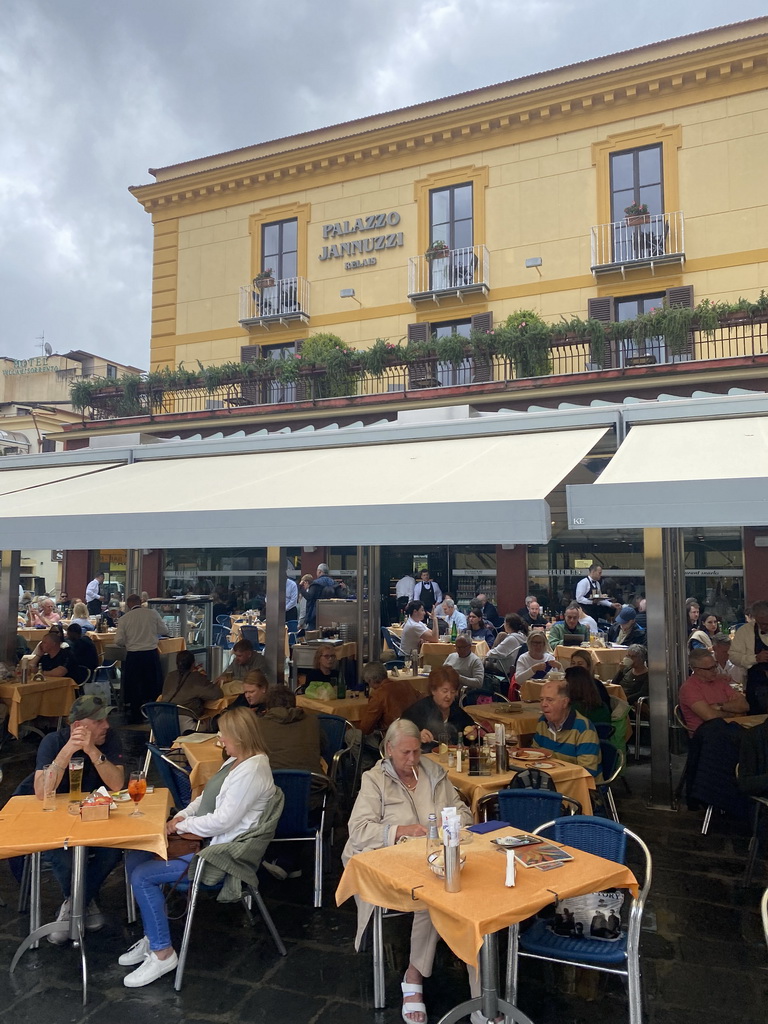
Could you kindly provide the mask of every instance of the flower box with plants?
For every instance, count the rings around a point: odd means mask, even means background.
[[[427,261],[431,261],[449,256],[450,250],[446,242],[439,240],[434,240],[424,254]]]
[[[261,289],[274,286],[275,282],[274,276],[272,268],[266,268],[256,275],[253,282],[256,288]]]
[[[647,204],[634,202],[624,209],[625,217],[625,221],[628,226],[635,226],[649,223],[650,217]]]

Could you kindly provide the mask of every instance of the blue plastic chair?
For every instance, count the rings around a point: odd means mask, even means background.
[[[163,785],[171,792],[174,805],[177,811],[186,808],[191,801],[192,791],[189,771],[169,759],[155,744],[149,743],[147,745],[152,764],[159,776]]]
[[[255,903],[281,956],[286,956],[287,952],[271,916],[256,885],[246,879],[253,878],[249,868],[245,868],[248,873],[244,876],[238,862],[245,848],[236,840],[213,848],[209,846],[200,851],[189,867],[194,866],[192,877],[180,880],[176,885],[177,890],[190,892],[184,931],[174,982],[175,991],[181,990],[196,905],[200,891],[218,892],[222,889],[226,876],[217,881],[213,881],[221,872],[212,868],[211,882],[205,883],[207,859],[215,855],[219,861],[223,854],[231,858],[228,874],[240,879],[240,898],[248,916],[249,923],[252,928],[256,920],[251,912],[251,904]],[[278,819],[284,805],[283,795],[278,788],[263,812],[255,833],[247,842],[249,861],[260,863],[273,836]]]
[[[628,987],[630,1024],[642,1024],[642,1005],[639,945],[643,910],[651,883],[652,863],[650,851],[642,839],[618,823],[596,816],[579,816],[558,818],[534,829],[535,834],[544,834],[558,842],[618,863],[626,863],[627,840],[631,839],[637,846],[644,860],[644,877],[637,897],[632,897],[627,928],[619,939],[609,942],[584,937],[576,938],[554,934],[543,920],[538,920],[518,936],[519,925],[513,925],[509,930],[508,1000],[516,1003],[517,957],[524,957],[578,965],[586,968],[626,976]]]
[[[216,624],[224,626],[229,630],[231,630],[231,616],[227,614],[216,615]]]
[[[259,639],[259,631],[257,626],[253,625],[242,625],[240,628],[241,638],[248,641],[252,644],[254,651],[262,651],[264,646]]]
[[[396,658],[388,661],[384,663],[384,667],[386,668],[388,672],[396,668],[396,669],[405,668],[405,660],[402,658]]]
[[[274,843],[289,842],[314,842],[314,907],[322,907],[323,855],[323,837],[327,800],[332,784],[329,778],[318,773],[295,770],[276,770],[272,772],[275,785],[281,789],[285,797],[285,804],[275,832]],[[316,790],[322,789],[322,800],[319,816],[319,824],[315,825],[310,820],[310,798],[313,784]]]
[[[514,827],[529,832],[546,822],[551,821],[553,815],[561,816],[564,810],[571,814],[580,814],[582,809],[579,802],[557,792],[533,789],[504,789],[482,798],[478,805],[478,813],[483,821],[488,820],[488,814],[495,811],[498,819],[507,822]]]
[[[397,658],[402,659],[405,657],[399,639],[386,627],[381,627],[381,631],[382,639],[387,646],[393,651]]]
[[[182,732],[179,720],[179,710],[186,710],[191,717],[196,717],[192,711],[174,703],[157,701],[147,703],[142,706],[142,712],[149,721],[152,733],[150,739],[154,741],[156,745],[166,751],[171,749],[172,745]]]
[[[230,628],[218,624],[213,626],[212,631],[212,642],[213,646],[218,646],[225,650],[230,650],[235,645],[229,640]]]
[[[345,803],[351,808],[353,797],[356,787],[360,758],[355,758],[354,753],[347,743],[347,731],[354,727],[341,716],[321,713],[317,715],[320,732],[321,755],[327,766],[327,773],[334,786],[338,787],[340,778],[344,794]],[[342,762],[346,759],[350,762],[352,769],[352,781],[350,786],[348,777],[342,770]]]

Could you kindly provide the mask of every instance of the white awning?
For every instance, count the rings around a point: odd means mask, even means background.
[[[581,429],[367,445],[352,445],[185,458],[150,459],[81,475],[4,497],[0,468],[0,549],[40,547],[72,549],[103,547],[132,548],[398,544],[449,543],[545,543],[550,537],[550,511],[545,499],[606,434],[605,426]]]
[[[768,520],[768,417],[753,416],[709,421],[703,420],[642,424],[633,427],[597,481],[590,485],[571,485],[567,486],[568,524],[573,529],[615,529],[620,528],[764,525]]]
[[[100,472],[107,469],[113,468],[114,464],[104,463],[92,463],[87,465],[71,466],[65,465],[26,469],[15,469],[5,470],[0,467],[0,495],[8,495],[16,492],[39,487],[62,480]]]

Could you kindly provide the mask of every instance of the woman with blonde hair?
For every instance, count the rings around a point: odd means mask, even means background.
[[[88,611],[86,605],[82,602],[76,602],[72,609],[72,617],[70,621],[70,625],[74,623],[79,625],[84,632],[95,630],[93,625],[88,617]]]
[[[222,715],[219,724],[221,740],[228,758],[204,788],[203,793],[166,823],[166,835],[185,834],[210,840],[211,845],[230,842],[257,825],[275,790],[269,763],[264,747],[257,717],[248,708],[234,708]],[[148,852],[131,850],[126,852],[126,868],[141,914],[146,934],[117,960],[121,966],[138,966],[122,980],[128,988],[142,987],[176,969],[178,959],[171,942],[162,886],[178,881],[188,869],[193,853],[165,861]]]

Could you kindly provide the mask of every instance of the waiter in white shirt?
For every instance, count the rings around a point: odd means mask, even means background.
[[[580,605],[587,615],[591,614],[593,610],[600,606],[607,607],[621,607],[602,594],[601,586],[602,568],[599,564],[593,563],[590,567],[588,575],[577,583],[575,598],[576,602]]]
[[[438,585],[435,581],[431,580],[429,570],[425,569],[420,572],[420,582],[415,585],[413,592],[412,600],[417,601],[422,603],[426,612],[431,613],[435,606],[441,603],[442,599],[442,593]]]
[[[402,613],[406,605],[412,600],[414,588],[416,584],[414,577],[410,575],[405,575],[398,580],[395,587],[395,591],[396,605],[398,613]]]
[[[105,577],[103,572],[98,572],[95,577],[87,586],[85,595],[85,599],[89,614],[94,616],[102,614],[102,603],[103,597],[101,590]]]

